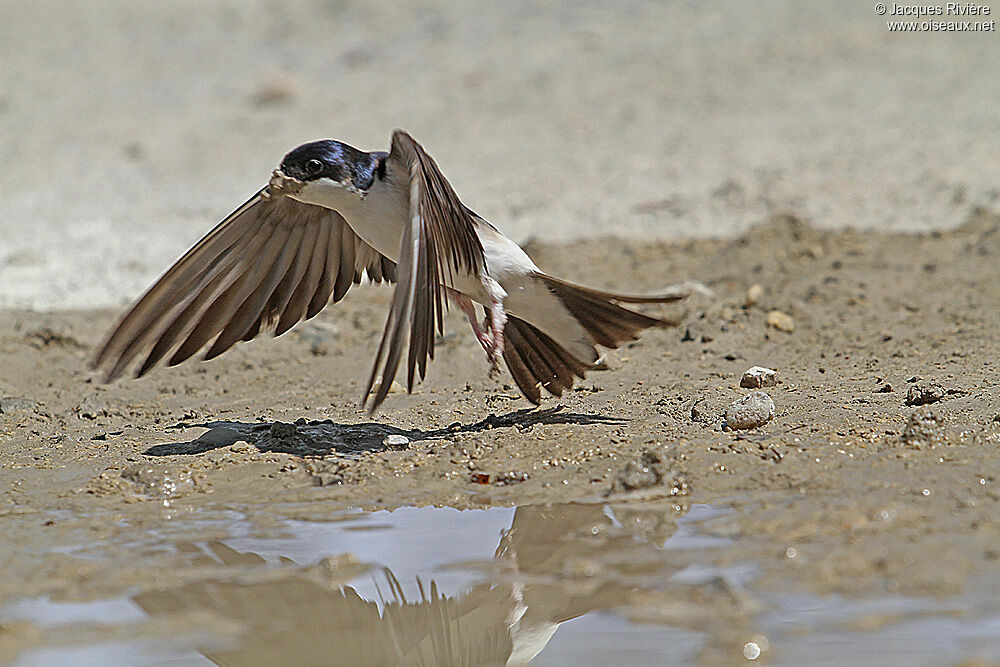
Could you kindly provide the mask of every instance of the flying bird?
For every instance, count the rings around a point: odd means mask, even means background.
[[[360,403],[373,411],[385,400],[405,352],[407,390],[411,392],[417,373],[422,380],[434,353],[435,331],[443,333],[443,314],[450,301],[465,312],[495,374],[503,359],[521,393],[535,405],[541,402],[541,388],[558,397],[599,360],[598,346],[612,349],[635,339],[643,329],[668,325],[665,321],[622,307],[623,303],[667,303],[686,295],[630,296],[591,289],[547,275],[536,266],[523,249],[463,204],[433,159],[406,131],[394,131],[389,152],[365,152],[338,141],[321,139],[289,151],[267,185],[227,217],[176,262],[121,318],[91,361],[92,368],[104,370],[107,382],[121,376],[133,361],[144,356],[134,375],[139,378],[161,361],[175,366],[207,347],[206,361],[269,330],[277,337],[300,321],[314,317],[327,303],[340,301],[365,276],[372,281],[395,283],[395,290],[377,354]],[[476,303],[484,308],[484,321],[478,321]]]

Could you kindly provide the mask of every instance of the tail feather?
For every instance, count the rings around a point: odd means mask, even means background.
[[[640,332],[646,328],[669,326],[673,323],[624,308],[616,303],[665,303],[674,302],[684,298],[685,294],[675,294],[655,296],[638,296],[614,294],[581,286],[542,274],[538,277],[559,298],[574,317],[587,331],[598,345],[614,349],[626,342],[637,340]]]
[[[504,358],[515,382],[525,397],[536,405],[540,403],[542,388],[558,398],[574,385],[577,379],[582,379],[598,357],[596,345],[614,349],[626,342],[636,340],[642,330],[652,327],[666,327],[673,323],[624,308],[619,303],[667,303],[677,301],[687,296],[682,293],[654,296],[620,295],[588,288],[537,273],[537,278],[554,294],[572,317],[591,339],[591,343],[579,350],[587,352],[585,361],[567,350],[569,343],[561,344],[555,331],[545,332],[522,318],[509,313],[505,331],[505,345]]]
[[[682,300],[690,295],[690,291],[682,286],[669,287],[669,291],[658,295],[628,295],[609,292],[586,287],[545,274],[539,273],[538,276],[555,291],[557,286],[574,290],[585,292],[593,297],[607,301],[614,301],[624,303],[644,304],[661,303],[669,303]]]
[[[558,397],[573,386],[577,378],[582,379],[591,365],[579,361],[551,338],[527,322],[509,315],[504,332],[505,344],[504,359],[517,385],[525,397],[535,405],[541,402],[541,388]]]

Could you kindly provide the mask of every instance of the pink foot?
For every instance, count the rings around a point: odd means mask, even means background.
[[[456,292],[452,292],[452,296],[462,311],[466,316],[475,334],[477,339],[485,351],[490,354],[492,343],[492,338],[486,330],[486,323],[482,326],[477,322],[474,303],[463,294]]]
[[[491,366],[490,375],[495,377],[501,370],[500,364],[504,349],[504,342],[503,333],[506,321],[506,315],[503,308],[502,297],[503,293],[498,284],[488,278],[483,281],[490,299],[487,316],[482,325],[477,320],[474,303],[465,295],[450,289],[449,294],[466,316],[477,338],[487,355],[487,359]]]

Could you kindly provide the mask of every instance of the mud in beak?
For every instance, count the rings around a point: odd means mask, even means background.
[[[268,196],[275,196],[279,195],[292,196],[298,193],[304,187],[305,182],[287,175],[279,169],[275,169],[272,174],[267,187],[265,191]]]

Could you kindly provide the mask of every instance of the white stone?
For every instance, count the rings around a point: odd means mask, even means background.
[[[398,434],[386,435],[383,441],[384,446],[389,447],[404,447],[408,445],[410,441],[408,437]]]
[[[753,429],[764,425],[774,416],[775,408],[774,402],[766,392],[754,392],[733,402],[726,411],[726,423],[729,428],[737,430]]]
[[[757,388],[773,386],[777,383],[777,371],[768,368],[759,366],[754,366],[747,370],[743,375],[739,386],[747,388]]]

